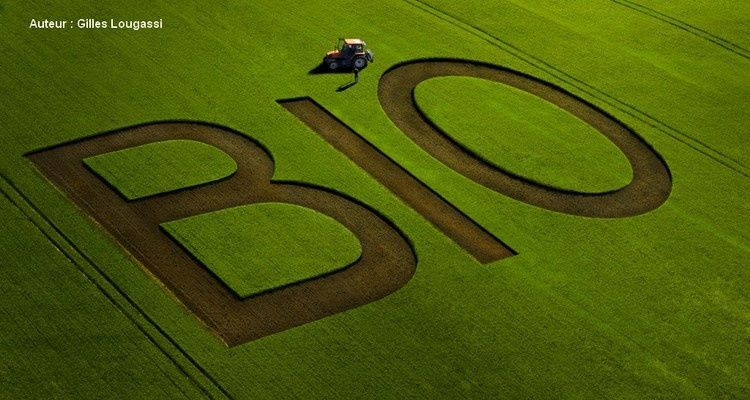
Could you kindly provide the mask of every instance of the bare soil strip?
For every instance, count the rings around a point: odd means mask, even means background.
[[[493,65],[462,60],[444,59],[415,60],[398,65],[385,72],[379,83],[378,94],[382,106],[388,116],[405,134],[426,151],[448,166],[485,187],[523,202],[554,211],[575,215],[591,217],[624,217],[637,215],[656,209],[668,198],[671,191],[671,177],[666,163],[655,151],[636,134],[626,126],[595,106],[553,85],[521,73]],[[451,138],[427,118],[414,101],[413,90],[421,81],[440,76],[469,76],[502,83],[531,93],[562,108],[595,128],[616,145],[627,157],[633,171],[633,179],[627,186],[614,191],[594,194],[562,190],[526,179],[494,166]],[[591,168],[602,168],[593,164]]]
[[[489,263],[514,255],[515,252],[412,175],[342,122],[328,112],[311,98],[297,98],[277,101],[284,107],[372,176],[420,214],[480,262]]]
[[[136,259],[230,347],[372,302],[397,290],[407,283],[416,269],[416,256],[403,234],[386,219],[356,200],[323,188],[297,184],[271,182],[274,166],[269,153],[258,144],[242,134],[219,126],[190,122],[165,122],[137,126],[38,151],[27,156],[45,176],[104,228]],[[343,270],[242,300],[159,228],[159,223],[230,207],[259,202],[282,202],[311,208],[332,217],[354,233],[361,242],[362,254],[359,260]],[[83,165],[82,158],[135,146],[169,139],[189,139],[203,142],[216,147],[230,155],[238,164],[238,171],[228,178],[217,182],[128,202]]]

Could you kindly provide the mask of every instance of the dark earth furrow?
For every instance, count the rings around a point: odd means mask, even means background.
[[[413,141],[434,157],[453,169],[485,187],[523,202],[551,210],[574,215],[593,217],[624,217],[637,215],[653,210],[666,201],[671,191],[671,177],[665,162],[644,140],[623,124],[591,104],[551,84],[512,70],[488,64],[454,59],[429,59],[412,61],[400,64],[386,71],[379,82],[378,93],[382,107],[393,122]],[[622,151],[630,163],[633,173],[633,179],[628,185],[615,191],[599,193],[586,193],[562,190],[521,177],[491,164],[459,143],[453,140],[431,121],[417,105],[413,95],[414,90],[419,83],[428,79],[442,76],[469,76],[505,84],[535,95],[565,110],[598,130]]]
[[[372,302],[395,291],[407,283],[416,269],[416,257],[408,241],[396,227],[373,210],[355,200],[327,189],[308,185],[270,182],[274,166],[269,153],[258,144],[240,133],[218,126],[194,122],[162,122],[127,128],[32,153],[27,156],[55,185],[107,230],[121,245],[230,347]],[[247,298],[239,298],[228,288],[159,228],[160,223],[234,206],[262,202],[279,202],[304,206],[330,216],[354,233],[361,243],[362,255],[355,263],[339,271]],[[83,165],[82,158],[148,143],[173,139],[196,140],[216,147],[225,152],[238,163],[236,174],[217,182],[128,202]]]

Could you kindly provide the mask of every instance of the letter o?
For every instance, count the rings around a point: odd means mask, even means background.
[[[575,215],[591,217],[624,217],[637,215],[653,210],[666,201],[671,191],[671,176],[665,161],[640,137],[625,125],[595,106],[555,85],[516,71],[493,65],[473,61],[450,59],[429,59],[411,61],[396,65],[384,73],[379,82],[378,97],[385,112],[395,125],[420,147],[449,167],[487,188],[526,203],[550,210]],[[617,190],[600,193],[586,193],[559,189],[532,181],[490,164],[450,137],[428,119],[415,102],[413,93],[418,84],[428,79],[443,76],[469,76],[501,83],[526,91],[560,107],[595,128],[619,148],[627,158],[633,171],[633,179],[629,184]]]

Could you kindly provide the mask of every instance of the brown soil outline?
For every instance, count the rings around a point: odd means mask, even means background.
[[[515,255],[514,251],[493,235],[377,148],[351,128],[309,97],[276,100],[284,107],[335,148],[350,159],[451,239],[480,262],[486,264]]]
[[[529,75],[506,68],[481,62],[457,59],[435,58],[408,61],[391,67],[381,77],[378,87],[378,97],[385,113],[398,128],[420,147],[447,166],[489,189],[526,203],[550,210],[579,216],[608,218],[635,216],[655,209],[665,202],[671,192],[672,180],[667,164],[653,148],[624,124],[594,105],[552,84]],[[466,76],[484,79],[509,85],[535,95],[567,111],[593,127],[614,143],[627,158],[633,171],[633,179],[628,185],[614,191],[598,193],[584,193],[559,189],[521,177],[503,169],[494,166],[447,135],[420,110],[414,97],[414,89],[421,81],[440,76]]]
[[[163,284],[228,346],[234,346],[375,301],[397,290],[406,284],[415,272],[416,256],[409,241],[392,222],[356,199],[329,189],[306,184],[271,181],[274,163],[270,153],[257,142],[239,132],[218,125],[191,121],[167,121],[133,126],[32,152],[25,155],[49,180],[115,238],[117,242]],[[363,252],[359,260],[339,271],[247,298],[241,299],[168,236],[158,225],[163,222],[235,206],[270,201],[274,201],[304,206],[330,216],[353,232],[360,241]],[[85,157],[168,139],[192,139],[214,146],[225,152],[238,163],[237,172],[222,180],[128,202],[82,163]]]

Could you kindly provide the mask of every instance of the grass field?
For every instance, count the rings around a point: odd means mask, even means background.
[[[514,173],[532,180],[564,189],[595,193],[619,189],[631,181],[633,175],[627,160],[615,146],[592,127],[551,104],[525,92],[475,78],[457,77],[442,77],[428,80],[418,85],[415,94],[416,101],[429,118],[455,140],[465,145],[497,167],[503,168],[503,164],[513,159]],[[606,168],[591,168],[592,165],[606,165]]]
[[[82,162],[129,200],[138,199],[152,195],[202,184],[226,177],[235,172],[237,165],[228,155],[213,147],[200,142],[184,140],[174,140],[157,142],[85,158]]]
[[[305,208],[277,203],[263,203],[222,210],[162,224],[165,230],[212,271],[240,297],[245,297],[303,280],[310,279],[345,267],[358,259],[361,253],[359,242],[354,235],[332,219]]]
[[[349,1],[312,1],[289,4],[263,0],[253,2],[169,4],[79,1],[64,6],[44,1],[0,3],[1,222],[0,307],[0,398],[602,398],[746,398],[750,392],[750,167],[750,17],[750,5],[742,2],[568,1],[390,0],[365,4]],[[108,231],[68,198],[24,155],[53,146],[153,121],[204,121],[242,132],[271,154],[275,184],[306,185],[355,200],[403,234],[417,258],[416,272],[402,287],[382,299],[231,347],[178,299],[191,293],[176,294]],[[429,58],[467,59],[509,68],[559,87],[629,126],[664,160],[671,176],[671,191],[665,203],[652,211],[626,218],[592,218],[552,211],[505,196],[458,173],[421,148],[386,115],[378,97],[379,78],[398,63]],[[580,120],[525,92],[473,78],[449,77],[424,81],[413,94],[418,105],[449,136],[504,169],[541,184],[582,192],[612,190],[627,184],[632,173],[618,149]],[[238,264],[289,254],[280,261],[300,278],[338,269],[358,257],[344,217],[309,214],[280,223],[274,210],[256,209],[257,214],[221,213],[165,223],[166,230],[184,224],[191,236],[182,243],[241,294],[257,291]],[[415,178],[518,254],[489,263],[482,262],[276,101],[309,96]],[[162,193],[225,177],[243,160],[228,160],[208,148],[169,148],[176,143],[159,142],[157,156],[133,149],[89,159],[88,166],[124,194],[129,205],[169,198]],[[375,54],[375,61],[360,73],[359,83],[337,92],[351,74],[309,74],[338,36],[363,37]],[[164,19],[163,30],[29,29],[30,19]],[[242,219],[254,215],[269,230],[255,230]],[[320,238],[319,247],[296,246],[300,239]],[[301,233],[275,240],[284,225]],[[210,183],[179,191],[188,195],[212,187]],[[316,265],[292,262],[295,258],[322,261]]]

